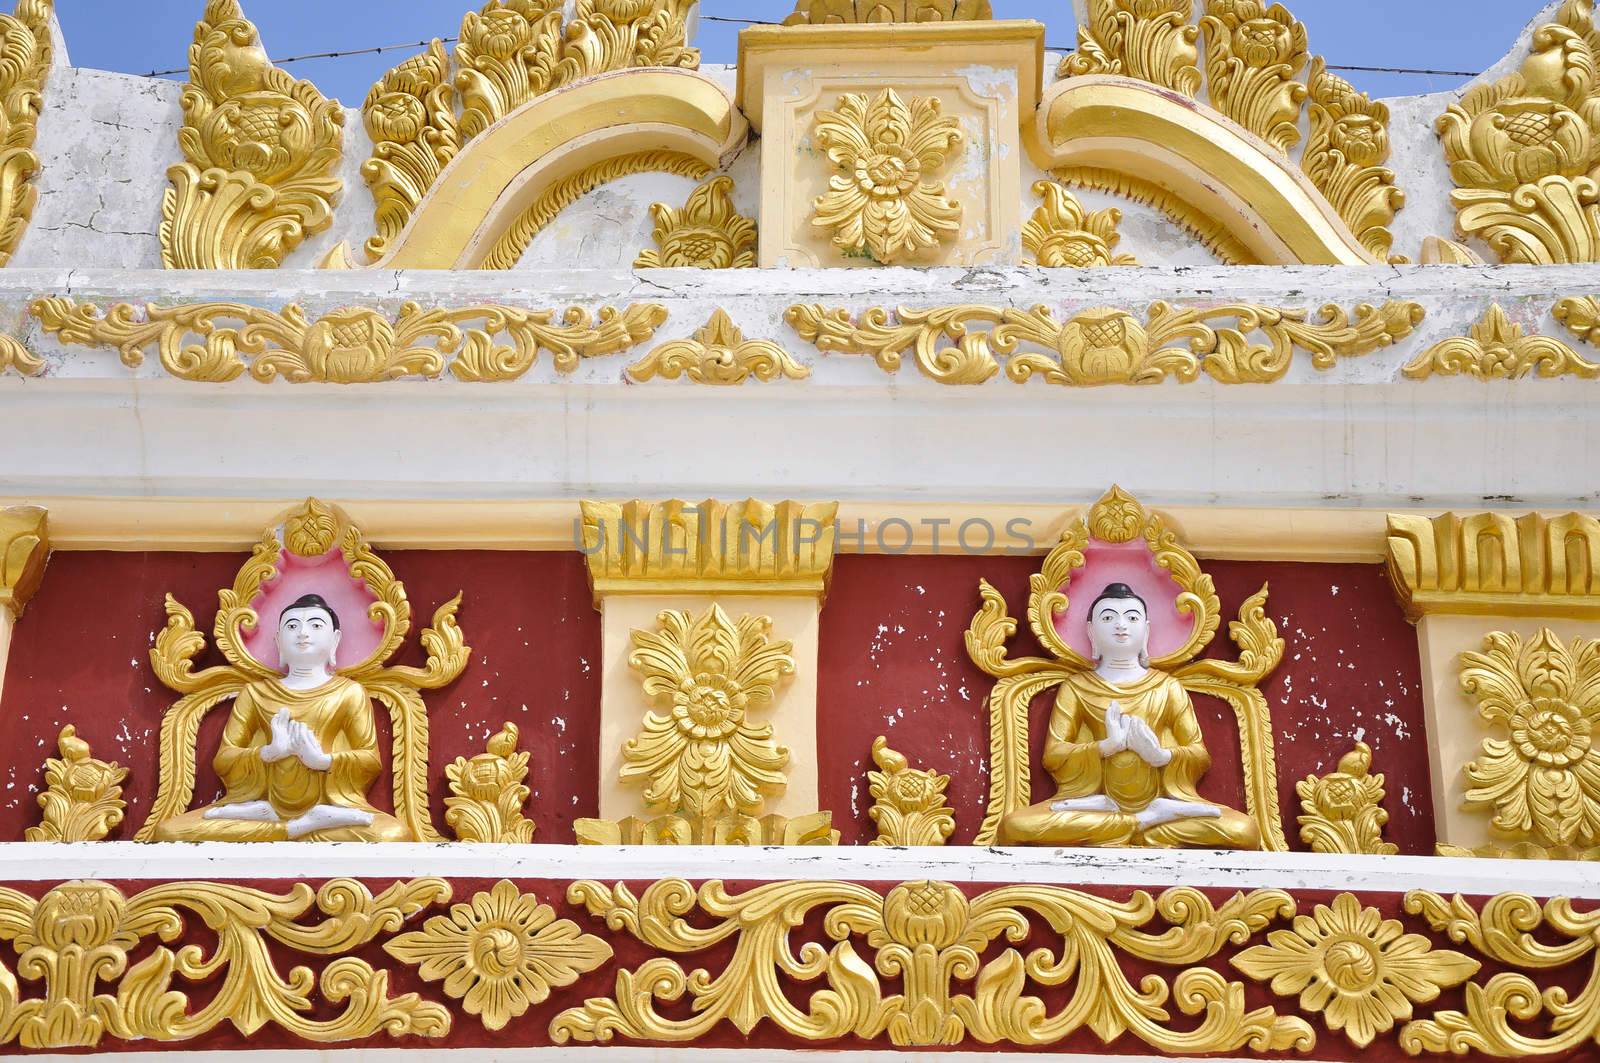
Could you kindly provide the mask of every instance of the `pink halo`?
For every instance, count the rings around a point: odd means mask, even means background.
[[[1194,616],[1180,614],[1175,604],[1182,589],[1168,571],[1158,567],[1147,545],[1140,540],[1114,545],[1092,538],[1084,548],[1085,562],[1071,574],[1065,588],[1069,601],[1067,611],[1053,619],[1057,633],[1069,646],[1086,658],[1093,654],[1086,630],[1089,610],[1094,600],[1108,584],[1119,582],[1127,584],[1147,603],[1150,627],[1149,654],[1151,658],[1161,658],[1182,648],[1193,632]]]
[[[349,576],[340,550],[334,549],[319,558],[304,558],[285,550],[280,554],[278,575],[266,582],[250,604],[259,616],[257,628],[244,639],[245,650],[269,670],[282,671],[282,665],[275,642],[279,616],[283,609],[305,594],[317,594],[323,597],[338,615],[341,632],[337,661],[340,667],[348,667],[366,660],[377,648],[383,636],[382,626],[368,618],[367,611],[376,598],[361,581]]]

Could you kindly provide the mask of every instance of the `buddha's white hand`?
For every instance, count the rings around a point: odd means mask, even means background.
[[[1164,748],[1153,731],[1143,720],[1136,718],[1128,718],[1128,747],[1136,753],[1148,764],[1154,767],[1165,767],[1173,757],[1171,751]]]
[[[271,733],[271,741],[259,748],[259,756],[263,763],[270,764],[284,759],[294,754],[291,732],[292,727],[297,726],[286,709],[281,709],[270,721]]]
[[[297,721],[289,721],[291,747],[295,756],[307,767],[315,771],[327,771],[332,765],[332,759],[321,747],[314,734],[305,724]]]
[[[1107,737],[1098,743],[1102,757],[1107,758],[1129,748],[1130,720],[1123,714],[1119,701],[1112,701],[1106,711],[1104,723]]]

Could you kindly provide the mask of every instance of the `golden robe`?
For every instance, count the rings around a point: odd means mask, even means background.
[[[1001,844],[1227,848],[1260,849],[1259,827],[1250,817],[1197,795],[1196,784],[1211,764],[1188,692],[1171,676],[1151,668],[1139,681],[1115,686],[1092,671],[1077,673],[1062,683],[1051,716],[1042,761],[1059,787],[1052,799],[1006,814],[999,827]],[[1163,767],[1152,766],[1131,748],[1103,758],[1098,743],[1106,738],[1105,716],[1112,702],[1118,702],[1125,717],[1142,719],[1173,758]],[[1217,806],[1221,815],[1178,819],[1141,830],[1136,815],[1158,798]],[[1117,806],[1113,812],[1079,809],[1057,811],[1051,807],[1056,801],[1105,795]]]
[[[400,821],[373,808],[365,795],[381,769],[371,702],[361,684],[342,676],[319,687],[302,691],[291,690],[276,678],[257,681],[242,689],[235,701],[213,765],[227,790],[220,801],[162,822],[155,828],[154,841],[288,841],[286,823],[320,804],[340,806],[372,814],[371,825],[328,828],[300,836],[305,841],[415,841]],[[312,770],[292,755],[267,765],[258,750],[272,741],[271,720],[284,708],[293,719],[308,726],[333,762],[327,772]],[[280,822],[204,817],[210,808],[266,800],[280,817]]]

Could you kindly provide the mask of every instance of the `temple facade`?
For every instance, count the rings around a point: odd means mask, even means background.
[[[0,1055],[265,1052],[274,1058],[629,1059],[1062,1055],[1231,1059],[1597,1059],[1600,1039],[1600,349],[1600,30],[1590,0],[1556,0],[1463,91],[1375,101],[1332,72],[1292,10],[1263,0],[1077,0],[1077,48],[1047,52],[1041,23],[993,19],[988,0],[802,0],[783,24],[743,30],[735,66],[701,64],[690,0],[495,0],[462,12],[348,110],[273,63],[243,0],[199,0],[186,82],[72,67],[49,0],[17,0],[0,43]]]

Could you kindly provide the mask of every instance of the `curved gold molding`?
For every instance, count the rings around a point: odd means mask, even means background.
[[[1062,80],[1045,93],[1037,113],[1031,152],[1041,168],[1091,167],[1139,173],[1215,220],[1262,264],[1323,264],[1368,265],[1378,263],[1303,173],[1284,156],[1222,114],[1199,107],[1147,82],[1107,75],[1090,75]]]
[[[584,171],[641,152],[678,153],[716,169],[744,144],[748,127],[725,90],[710,77],[689,69],[629,69],[601,75],[535,98],[501,119],[467,144],[446,167],[374,268],[483,269],[509,230],[555,186]]]

